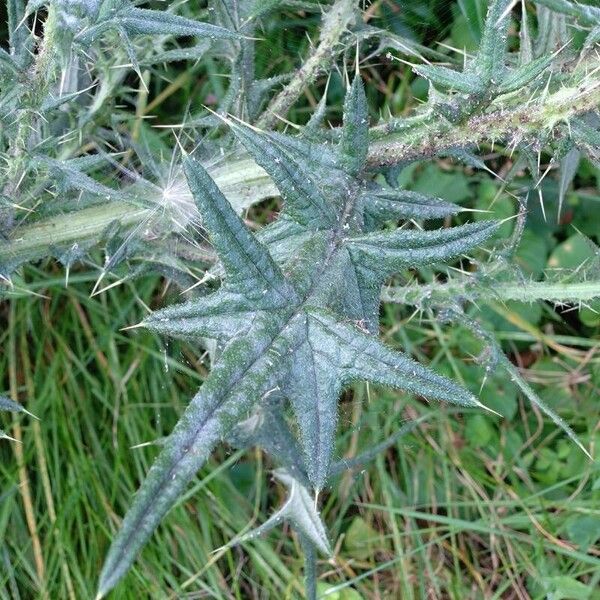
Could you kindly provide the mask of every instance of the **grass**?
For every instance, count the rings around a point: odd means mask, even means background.
[[[412,432],[361,470],[345,474],[324,500],[324,515],[337,551],[334,561],[322,565],[322,582],[346,598],[542,598],[553,589],[563,598],[598,598],[593,589],[600,579],[600,552],[594,545],[600,523],[600,470],[520,399],[513,419],[435,409],[402,394],[359,386],[343,402],[339,455],[371,447],[393,432],[401,420],[429,414]],[[157,449],[154,443],[169,432],[185,403],[206,373],[201,349],[163,342],[145,333],[119,331],[162,302],[162,281],[149,277],[111,290],[94,299],[87,297],[96,273],[83,268],[74,273],[68,287],[57,284],[62,272],[54,267],[44,272],[29,269],[26,278],[36,282],[35,295],[24,295],[3,308],[0,369],[39,420],[17,419],[9,430],[22,444],[2,443],[0,523],[4,569],[0,571],[1,598],[92,598],[105,549]],[[275,534],[232,549],[217,550],[243,529],[266,518],[281,499],[281,491],[264,478],[270,467],[259,453],[220,452],[199,474],[188,494],[168,516],[132,572],[112,597],[295,598],[301,593],[301,568],[296,539]],[[577,431],[594,431],[599,396],[589,378],[600,362],[591,348],[559,357],[552,375],[553,388],[569,384],[577,403]],[[464,380],[469,364],[460,358],[450,332],[422,320],[402,321],[402,314],[389,314],[388,338],[413,350],[433,348],[430,361],[455,368]],[[522,334],[498,330],[507,343],[523,344]],[[548,453],[562,466],[553,477],[543,461]],[[569,340],[562,336],[559,343],[567,349]],[[361,596],[342,595],[352,589]]]

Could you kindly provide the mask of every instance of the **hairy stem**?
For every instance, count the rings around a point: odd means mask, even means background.
[[[315,548],[312,543],[303,536],[301,536],[301,542],[303,550],[304,558],[305,593],[306,599],[309,600],[317,600],[317,565]]]
[[[330,67],[337,53],[336,48],[342,35],[353,22],[356,17],[356,0],[336,0],[329,11],[323,18],[322,26],[318,45],[296,73],[292,79],[278,95],[274,97],[263,114],[257,122],[259,128],[272,129],[277,123],[279,117],[285,117],[292,106],[307,87],[313,83],[318,76]]]
[[[482,286],[476,287],[470,282],[466,282],[387,288],[382,292],[382,301],[420,306],[446,303],[450,300],[462,299],[471,300],[493,300],[530,302],[539,301],[570,303],[586,302],[600,297],[600,281],[593,281],[574,283],[546,282],[520,282],[515,281],[502,283],[491,288]]]
[[[526,142],[529,137],[539,137],[540,132],[553,132],[557,135],[561,136],[560,125],[568,123],[571,118],[597,108],[600,103],[600,85],[595,81],[582,90],[578,87],[563,88],[539,101],[530,104],[524,103],[509,109],[504,107],[495,109],[485,114],[471,117],[461,124],[453,124],[443,118],[415,120],[414,127],[406,126],[399,132],[395,131],[394,122],[377,128],[372,132],[376,137],[369,152],[368,162],[372,166],[394,165],[399,162],[432,156],[444,150],[497,141],[513,147],[521,142]]]
[[[37,131],[36,124],[40,108],[47,95],[49,88],[55,80],[57,71],[56,45],[57,26],[56,7],[50,5],[44,27],[44,36],[40,44],[36,59],[29,74],[29,88],[24,100],[25,109],[19,114],[17,132],[10,142],[8,152],[10,159],[0,186],[3,194],[10,197],[14,194],[23,170],[23,158],[27,151],[28,143],[33,132]]]
[[[429,157],[448,149],[487,143],[502,142],[510,147],[520,142],[526,143],[529,138],[539,138],[541,130],[560,138],[568,130],[567,123],[574,117],[594,109],[600,105],[600,82],[596,79],[587,78],[584,86],[564,87],[528,104],[518,104],[511,108],[495,108],[483,115],[471,117],[461,124],[452,124],[442,118],[432,119],[430,115],[417,116],[404,122],[402,128],[395,122],[371,128],[372,142],[369,149],[368,164],[372,167],[387,165]],[[266,198],[278,195],[277,189],[263,170],[246,156],[208,169],[209,173],[235,207],[248,206]],[[52,242],[55,246],[77,239],[80,243],[97,238],[106,226],[104,217],[95,225],[90,221],[85,223],[65,214],[69,227],[51,226]],[[9,263],[29,246],[39,246],[40,253],[37,257],[45,256],[43,247],[36,242],[40,227],[45,221],[32,225],[18,227],[8,241],[0,244],[0,265]],[[136,206],[122,205],[113,219],[135,226],[148,216]],[[95,208],[95,214],[111,213],[115,207],[112,202]]]

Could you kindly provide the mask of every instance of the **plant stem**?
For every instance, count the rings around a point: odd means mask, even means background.
[[[6,242],[0,241],[0,268],[4,265],[19,264],[26,260],[35,260],[48,255],[49,248],[63,247],[76,243],[82,246],[93,242],[101,237],[111,223],[117,222],[122,226],[137,226],[151,218],[154,211],[150,208],[141,208],[134,204],[111,201],[50,218],[16,228]],[[231,163],[210,168],[209,171],[225,195],[239,212],[261,199],[279,194],[277,189],[261,167],[246,157]]]
[[[394,122],[375,128],[372,133],[379,138],[372,143],[369,151],[368,162],[370,166],[394,165],[400,162],[428,157],[447,149],[478,145],[484,143],[502,142],[509,146],[513,146],[534,136],[539,137],[540,132],[553,132],[561,138],[563,134],[560,125],[568,123],[571,118],[595,109],[600,105],[600,86],[596,80],[590,83],[586,90],[582,91],[577,87],[563,88],[537,102],[521,104],[510,108],[493,108],[490,112],[472,117],[460,124],[453,124],[440,117],[436,120],[424,119],[420,122],[416,121],[412,128],[404,128],[399,133],[394,133]]]
[[[305,89],[315,81],[319,74],[327,70],[331,65],[337,53],[336,47],[344,33],[356,18],[356,0],[337,0],[323,18],[320,36],[318,45],[296,73],[290,82],[272,100],[256,124],[259,128],[271,129],[278,123],[279,117],[285,117],[290,109]]]
[[[306,600],[317,600],[317,565],[315,548],[311,542],[302,536],[301,543],[303,549],[304,557],[305,594]]]
[[[373,167],[395,164],[431,156],[444,150],[486,143],[503,142],[508,146],[527,141],[529,137],[538,138],[541,130],[560,138],[569,129],[564,125],[576,116],[597,108],[600,103],[600,81],[587,78],[585,89],[575,86],[561,88],[528,104],[519,104],[510,108],[492,107],[491,112],[470,118],[460,125],[452,124],[442,118],[434,119],[429,115],[417,116],[402,123],[401,132],[393,123],[372,128],[368,164]],[[73,213],[16,228],[7,243],[0,242],[0,265],[12,263],[25,250],[35,247],[40,251],[33,258],[47,255],[43,245],[36,240],[41,228],[54,246],[62,245],[76,239],[80,244],[96,239],[104,230],[107,218],[112,212],[114,221],[134,225],[147,218],[147,214],[134,205],[107,203],[94,208],[98,223],[93,223],[90,216],[80,220]],[[277,189],[265,172],[247,156],[207,169],[234,207],[240,210],[266,198],[278,195]],[[56,223],[64,223],[68,227],[58,227]]]
[[[388,288],[383,291],[382,300],[388,302],[406,304],[419,306],[440,304],[461,298],[469,300],[487,300],[518,301],[526,302],[543,301],[562,303],[575,303],[589,301],[600,297],[600,281],[592,281],[572,283],[550,282],[513,282],[504,282],[491,288],[482,285],[477,287],[471,282],[464,282]]]
[[[14,194],[23,169],[24,156],[27,150],[32,133],[37,131],[36,126],[40,108],[47,95],[49,89],[56,78],[57,68],[55,41],[57,30],[57,24],[56,7],[51,4],[44,25],[44,36],[40,44],[36,59],[29,73],[29,86],[22,103],[27,107],[19,114],[17,130],[9,145],[8,154],[11,158],[1,185],[2,193],[9,197]]]

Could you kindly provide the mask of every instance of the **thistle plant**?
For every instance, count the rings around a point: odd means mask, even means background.
[[[211,348],[211,372],[187,407],[140,488],[115,537],[99,577],[98,598],[106,595],[130,568],[137,555],[217,445],[263,448],[278,466],[274,476],[289,490],[285,504],[258,528],[231,541],[238,545],[286,520],[297,533],[305,553],[307,598],[316,598],[317,554],[331,555],[331,541],[319,512],[319,496],[341,471],[371,459],[374,452],[336,462],[335,445],[339,396],[353,381],[368,381],[472,410],[487,408],[466,388],[383,343],[379,337],[380,301],[413,305],[441,322],[454,322],[471,330],[485,348],[479,359],[487,370],[503,368],[528,400],[545,412],[586,453],[573,431],[535,393],[476,318],[477,301],[542,301],[583,305],[600,296],[599,250],[592,246],[595,258],[564,279],[528,281],[512,260],[525,227],[530,199],[538,197],[542,151],[559,170],[561,204],[582,156],[600,162],[600,77],[598,70],[600,10],[566,0],[534,0],[538,35],[532,36],[526,4],[519,20],[519,50],[508,51],[514,1],[491,0],[478,52],[461,65],[431,64],[440,57],[390,33],[363,23],[358,1],[336,0],[323,6],[310,2],[210,1],[205,22],[119,0],[29,2],[8,0],[9,49],[0,51],[2,173],[0,205],[0,273],[8,294],[24,263],[53,255],[69,268],[101,246],[107,255],[92,293],[100,293],[108,277],[131,278],[147,270],[159,271],[186,291],[190,300],[153,312],[137,326]],[[487,219],[438,228],[467,212],[455,203],[398,187],[398,175],[409,162],[446,157],[479,169],[488,169],[477,150],[490,143],[515,159],[503,185],[528,168],[536,185],[520,193],[511,235],[499,241],[500,221]],[[118,105],[134,93],[147,99],[149,76],[167,62],[186,61],[193,68],[207,59],[229,66],[229,87],[217,109],[183,115],[177,129],[185,132],[168,160],[143,126],[143,113],[130,118]],[[359,59],[374,44],[393,61],[400,47],[415,73],[429,81],[429,99],[409,117],[383,119],[371,125]],[[323,11],[320,37],[298,71],[260,80],[255,77],[254,53],[262,26],[277,10]],[[325,128],[327,95],[322,97],[309,121],[292,134],[277,130],[305,89],[341,65],[347,81],[342,124]],[[255,233],[240,216],[244,209],[277,195],[284,204],[276,220]],[[471,267],[441,281],[418,280],[424,270],[467,258]],[[567,20],[586,32],[578,47],[564,36]],[[34,20],[45,14],[42,34],[35,33]],[[20,405],[1,399],[0,408],[14,409]],[[470,254],[487,248],[486,261]],[[413,272],[416,283],[407,283],[406,273]],[[111,127],[98,128],[101,115]],[[379,448],[395,442],[402,429]]]

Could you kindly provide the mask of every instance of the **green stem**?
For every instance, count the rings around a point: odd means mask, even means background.
[[[317,565],[315,548],[311,542],[302,536],[301,540],[304,556],[305,595],[306,600],[317,600]]]
[[[562,125],[576,116],[597,108],[600,103],[600,84],[588,76],[585,89],[575,86],[562,88],[528,104],[522,104],[509,108],[491,107],[491,111],[483,115],[471,117],[461,124],[452,124],[441,118],[434,120],[430,116],[416,117],[410,120],[410,127],[403,130],[398,126],[378,126],[372,129],[372,141],[369,148],[368,165],[372,167],[384,166],[431,156],[447,149],[486,143],[503,142],[508,145],[520,140],[539,139],[540,133],[545,131],[559,137],[569,130]],[[278,191],[265,172],[250,159],[244,157],[207,169],[224,193],[236,208],[249,206],[265,198],[278,195]],[[18,227],[8,241],[0,244],[0,264],[10,264],[22,248],[32,245],[40,249],[37,258],[48,254],[35,239],[39,232],[37,224]],[[104,230],[104,218],[96,225],[91,223],[79,229],[79,222],[71,216],[65,216],[68,227],[61,229],[54,226],[52,242],[55,246],[62,245],[75,238],[81,243],[97,238]],[[132,204],[129,211],[123,206],[123,223],[139,223],[146,216]],[[107,203],[99,213],[113,211],[113,203]]]
[[[6,196],[13,196],[24,167],[24,159],[32,132],[36,130],[36,123],[39,119],[38,114],[50,87],[56,78],[57,68],[55,41],[58,32],[57,25],[56,7],[50,5],[44,27],[44,36],[39,48],[36,59],[28,75],[28,89],[22,102],[26,108],[19,114],[17,130],[9,145],[8,154],[10,159],[0,187]]]
[[[295,74],[291,81],[272,100],[263,114],[257,122],[257,126],[264,129],[272,129],[279,121],[279,117],[285,117],[292,106],[308,86],[312,84],[319,75],[329,69],[337,53],[337,47],[342,36],[356,18],[356,0],[337,0],[323,18],[320,36],[319,44]]]
[[[49,249],[65,247],[75,243],[84,246],[98,240],[112,223],[117,222],[123,227],[139,225],[149,220],[155,211],[150,208],[145,209],[130,203],[111,201],[18,227],[12,233],[9,239],[5,242],[0,241],[0,265],[15,265],[28,260],[35,260],[49,255]],[[211,167],[208,171],[239,213],[262,198],[278,195],[277,189],[261,167],[251,160],[247,158],[238,160],[234,163]]]
[[[382,300],[388,302],[406,304],[418,306],[431,305],[440,305],[459,299],[474,300],[494,300],[527,302],[544,301],[562,303],[574,303],[590,301],[600,297],[600,281],[591,281],[571,283],[549,282],[513,282],[499,282],[493,287],[476,287],[471,283],[466,282],[387,288],[382,292]]]

